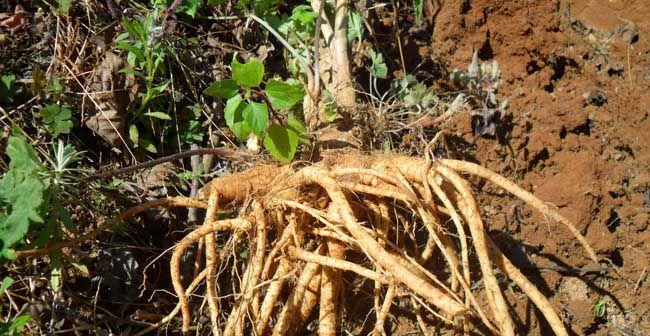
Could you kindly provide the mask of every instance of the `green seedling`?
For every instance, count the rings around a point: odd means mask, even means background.
[[[282,162],[289,162],[293,159],[299,143],[310,143],[304,135],[305,129],[301,122],[296,119],[291,112],[292,108],[305,97],[305,93],[301,84],[296,81],[290,80],[272,79],[266,82],[261,89],[265,70],[263,63],[256,59],[251,59],[246,63],[240,63],[235,56],[231,62],[232,78],[215,82],[203,92],[210,96],[226,100],[224,115],[228,127],[239,140],[251,143],[263,138],[263,144],[273,157]],[[280,111],[286,118],[286,123],[271,123],[270,118],[270,112],[276,113],[276,117],[280,118]]]

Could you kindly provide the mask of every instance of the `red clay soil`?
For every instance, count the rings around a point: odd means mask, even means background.
[[[474,48],[483,60],[497,59],[503,72],[500,90],[510,101],[507,144],[501,144],[495,139],[477,139],[471,152],[478,162],[511,178],[543,199],[555,205],[582,230],[601,257],[610,259],[615,269],[604,274],[562,275],[555,270],[541,269],[528,272],[552,298],[552,302],[577,335],[650,335],[650,296],[648,230],[650,204],[650,0],[612,0],[571,1],[568,6],[557,1],[495,1],[446,0],[437,18],[431,49],[447,68],[467,68]],[[593,267],[568,231],[525,208],[522,203],[487,185],[482,188],[486,197],[482,200],[486,218],[502,246],[516,252],[508,238],[525,243],[524,261],[539,265],[564,264],[574,267]],[[550,334],[537,320],[529,305],[514,306],[527,335]],[[445,126],[447,133],[471,144],[474,140],[468,115],[460,115]],[[522,297],[520,292],[508,291],[508,296]]]

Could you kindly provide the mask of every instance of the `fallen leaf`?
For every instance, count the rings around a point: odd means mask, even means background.
[[[98,106],[95,106],[97,113],[86,121],[85,125],[98,135],[114,146],[122,145],[125,133],[125,129],[128,118],[128,106],[131,100],[129,93],[129,89],[133,86],[133,77],[118,71],[127,65],[123,59],[116,55],[110,52],[105,55],[103,60],[95,70],[91,86],[93,98]]]
[[[25,26],[28,21],[24,10],[21,5],[16,5],[15,9],[14,14],[5,19],[0,22],[0,27],[6,28],[9,32],[13,33],[17,30]]]

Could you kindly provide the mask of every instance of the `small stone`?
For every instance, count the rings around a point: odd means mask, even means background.
[[[607,103],[607,98],[603,92],[597,91],[590,91],[583,94],[584,99],[582,104],[584,108],[585,107],[589,105],[598,106],[602,106]]]
[[[633,44],[637,42],[639,38],[638,29],[638,28],[633,22],[629,22],[628,24],[623,27],[620,31],[620,36],[622,41],[627,44]]]

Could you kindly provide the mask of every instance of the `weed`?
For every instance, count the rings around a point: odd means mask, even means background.
[[[66,107],[56,104],[49,104],[40,110],[40,114],[42,118],[46,130],[55,138],[62,134],[69,134],[73,126],[71,110]]]
[[[272,79],[266,82],[263,89],[260,88],[265,72],[263,63],[256,59],[252,59],[245,63],[240,63],[235,55],[231,63],[232,78],[215,82],[203,92],[210,96],[227,100],[224,112],[224,117],[229,128],[239,140],[248,142],[249,148],[255,148],[259,138],[263,140],[263,144],[273,157],[282,162],[288,162],[293,160],[299,142],[310,143],[303,135],[305,129],[301,122],[296,119],[291,112],[292,108],[305,97],[305,93],[301,84],[294,80]],[[282,122],[277,111],[285,111],[287,122]],[[270,124],[270,110],[279,122]]]
[[[128,67],[120,71],[132,74],[144,83],[144,92],[138,94],[139,102],[129,128],[129,138],[136,147],[140,147],[150,152],[157,153],[157,148],[153,140],[155,133],[154,125],[156,120],[162,124],[161,132],[166,134],[171,126],[165,122],[173,120],[171,116],[162,110],[166,110],[165,103],[155,104],[155,99],[164,94],[171,82],[171,79],[161,79],[167,72],[165,61],[173,52],[165,43],[164,37],[167,21],[165,6],[165,1],[157,0],[152,2],[153,8],[147,11],[145,17],[137,17],[132,20],[122,17],[122,24],[126,31],[116,38],[116,48],[126,51]]]
[[[0,321],[0,335],[5,336],[21,335],[24,325],[28,322],[32,315],[26,314],[27,315],[22,315],[14,318],[10,321],[5,323]]]
[[[464,87],[467,91],[469,97],[479,108],[479,112],[474,114],[480,117],[480,122],[476,125],[475,130],[479,135],[487,135],[494,136],[496,132],[497,122],[505,116],[505,110],[509,104],[507,99],[499,101],[497,94],[499,85],[501,71],[496,60],[489,64],[484,62],[479,65],[478,60],[478,52],[474,52],[472,60],[466,72],[457,69],[453,71],[450,76],[452,81]]]
[[[396,92],[397,96],[404,104],[405,108],[415,108],[419,111],[427,110],[436,104],[439,100],[438,96],[429,88],[416,80],[415,76],[409,74],[395,79],[393,82],[393,88]]]
[[[15,85],[16,76],[12,74],[0,75],[0,104],[9,104],[13,102],[14,96],[18,93],[19,89]]]
[[[146,113],[150,116],[162,119],[172,119],[168,116],[163,116],[163,112],[155,112],[147,111],[148,104],[156,97],[165,91],[170,81],[156,82],[157,75],[164,73],[164,61],[167,54],[171,52],[163,43],[161,39],[165,25],[160,23],[161,19],[160,11],[154,10],[148,12],[146,16],[142,18],[137,18],[131,21],[124,17],[122,19],[122,23],[127,31],[116,38],[116,48],[127,51],[127,61],[130,67],[121,71],[131,73],[144,81],[146,89],[144,94],[140,94],[141,100],[137,112],[138,117]]]
[[[64,145],[60,140],[54,150],[54,156],[46,159],[52,166],[49,170],[39,161],[37,152],[25,140],[18,136],[11,136],[8,141],[6,152],[10,159],[9,170],[0,181],[0,257],[3,261],[14,257],[13,246],[26,244],[33,246],[41,246],[46,243],[52,238],[60,237],[59,227],[56,221],[61,221],[68,230],[75,231],[69,214],[63,205],[61,196],[66,192],[66,188],[75,182],[71,175],[78,173],[78,169],[71,168],[71,165],[80,159],[81,153],[77,152],[69,145]],[[31,243],[27,243],[26,237],[30,238]]]
[[[375,50],[370,50],[369,55],[371,59],[371,64],[368,70],[370,74],[369,79],[369,86],[370,94],[379,96],[379,93],[377,89],[377,79],[383,79],[387,78],[388,73],[388,69],[383,59],[383,55],[374,51]]]
[[[607,310],[607,304],[604,298],[602,298],[599,300],[593,305],[595,313],[597,317],[602,318],[606,316]]]

